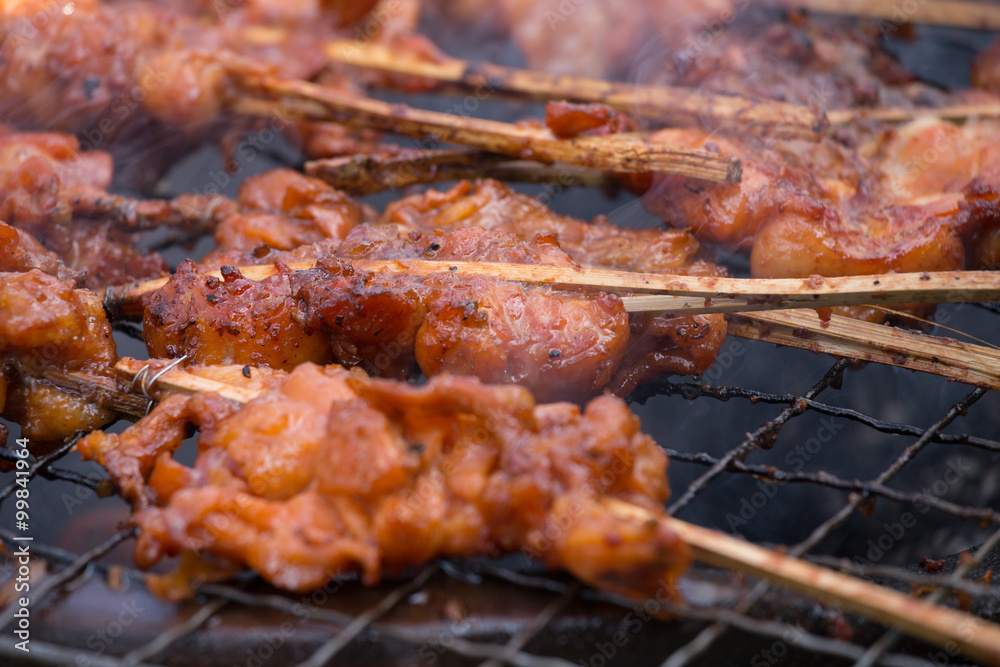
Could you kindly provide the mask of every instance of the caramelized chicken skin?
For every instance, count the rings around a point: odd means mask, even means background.
[[[221,220],[215,231],[216,248],[202,263],[210,266],[224,253],[235,251],[251,251],[261,246],[278,250],[289,250],[326,239],[341,240],[355,225],[374,219],[374,211],[321,181],[288,169],[276,169],[247,179],[241,186],[236,209]]]
[[[145,568],[167,555],[184,554],[184,566],[173,574],[150,576],[152,590],[171,599],[190,597],[197,582],[223,577],[246,565],[273,584],[292,591],[310,591],[343,571],[358,570],[368,584],[436,557],[482,555],[524,551],[551,567],[566,569],[592,585],[637,598],[673,581],[689,562],[688,550],[664,524],[655,521],[668,494],[665,454],[639,427],[637,419],[619,399],[599,397],[582,409],[572,404],[536,404],[527,390],[512,386],[488,386],[469,378],[440,376],[421,387],[367,377],[338,368],[304,364],[256,399],[240,407],[211,394],[168,398],[147,417],[120,436],[95,432],[78,443],[82,455],[102,462],[138,510],[132,520],[141,530],[135,558]],[[181,465],[169,456],[188,423],[202,424],[199,457],[192,469]],[[647,520],[631,519],[611,510],[608,500],[631,503],[647,512]]]
[[[813,274],[833,276],[898,271],[959,270],[966,265],[965,245],[982,232],[979,228],[997,225],[984,214],[974,221],[965,211],[979,196],[966,189],[975,178],[994,180],[1000,156],[992,140],[1000,128],[994,121],[971,122],[961,128],[945,121],[923,120],[870,136],[854,149],[826,139],[816,145],[804,142],[773,142],[764,146],[749,140],[716,137],[697,130],[664,130],[656,135],[659,139],[720,150],[740,157],[743,162],[743,182],[733,185],[706,184],[675,176],[654,176],[652,189],[643,197],[647,206],[670,224],[692,228],[700,237],[731,246],[749,247],[754,277],[807,277]]]
[[[351,260],[427,259],[491,261],[578,267],[550,234],[528,240],[513,234],[471,226],[423,234],[392,223],[354,227],[340,244],[309,247],[320,254],[317,268],[275,276],[258,283],[243,278],[233,269],[225,269],[226,281],[209,278],[191,263],[182,267],[167,286],[147,298],[144,333],[150,355],[175,357],[185,354],[199,362],[266,364],[285,369],[307,360],[323,363],[330,359],[386,377],[405,378],[413,372],[415,362],[425,374],[468,373],[490,382],[520,382],[543,399],[584,399],[606,388],[625,394],[639,383],[670,373],[699,373],[709,368],[726,332],[722,316],[686,317],[648,316],[629,318],[619,297],[596,291],[520,285],[493,278],[465,276],[446,272],[417,277],[404,271],[379,273],[356,269]],[[270,262],[298,258],[300,249],[289,253],[267,252],[260,259]],[[614,238],[596,251],[605,257],[621,254],[621,245]],[[693,262],[686,269],[709,274],[718,269],[706,262]],[[693,243],[684,233],[662,232],[661,237],[684,237],[683,247]],[[663,261],[666,251],[651,261]]]
[[[74,289],[57,278],[33,269],[23,273],[0,273],[0,339],[0,410],[7,417],[21,424],[24,436],[41,440],[56,440],[68,437],[79,430],[88,430],[102,426],[113,418],[113,413],[84,398],[57,389],[43,379],[47,371],[69,372],[80,371],[99,376],[112,376],[112,364],[117,358],[110,327],[100,302],[92,292]]]
[[[186,355],[195,363],[264,365],[281,369],[290,369],[305,361],[327,363],[333,359],[329,337],[305,327],[298,321],[295,297],[290,286],[290,273],[285,271],[261,281],[248,280],[231,267],[224,268],[222,280],[209,276],[192,261],[184,261],[167,285],[150,296],[145,304],[143,335],[151,356],[172,357]]]
[[[486,179],[474,183],[462,182],[445,192],[432,190],[393,202],[386,209],[381,220],[427,231],[438,229],[451,230],[474,227],[507,232],[525,241],[544,242],[559,248],[581,265],[645,272],[698,275],[726,275],[725,269],[699,258],[699,243],[689,231],[648,228],[634,229],[615,226],[603,217],[591,223],[555,213],[532,197],[517,193],[498,181]],[[723,315],[681,316],[632,314],[628,345],[608,384],[613,393],[624,396],[641,384],[673,373],[695,375],[709,370],[726,337],[727,325]]]

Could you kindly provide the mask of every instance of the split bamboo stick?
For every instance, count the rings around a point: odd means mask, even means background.
[[[900,328],[869,323],[833,314],[825,324],[813,310],[787,310],[762,313],[747,313],[731,318],[728,334],[864,361],[873,362],[930,373],[977,386],[1000,388],[1000,350],[947,338],[927,335]]]
[[[642,273],[600,268],[579,268],[493,262],[400,259],[396,260],[354,260],[349,262],[356,270],[374,272],[400,272],[418,276],[440,273],[467,276],[486,276],[527,283],[589,287],[610,291],[659,293],[655,295],[625,297],[627,308],[633,312],[669,312],[677,314],[695,314],[872,304],[1000,301],[1000,271],[961,271],[776,279],[750,279]],[[105,303],[116,312],[135,313],[142,296],[164,287],[169,277],[107,290]],[[278,272],[274,264],[238,267],[245,278],[261,280]],[[294,271],[315,268],[316,261],[290,262],[287,267]]]
[[[442,149],[425,151],[407,150],[395,155],[361,155],[314,160],[305,164],[305,173],[322,180],[334,187],[361,196],[421,184],[487,177],[509,182],[558,183],[563,186],[612,187],[618,184],[612,176],[603,171],[568,165],[548,165],[529,161],[513,160],[505,156],[468,149]]]
[[[249,76],[243,81],[248,93],[258,93],[299,102],[297,112],[315,120],[333,121],[352,127],[367,128],[419,138],[431,137],[436,143],[462,145],[518,158],[550,163],[558,162],[619,172],[665,172],[721,183],[740,182],[742,171],[738,158],[703,150],[652,142],[644,134],[626,133],[600,137],[592,136],[564,139],[556,138],[546,129],[418,109],[400,104],[394,104],[303,81]],[[248,104],[237,102],[234,111],[253,114],[263,112],[267,105],[251,99]]]
[[[973,2],[962,0],[913,0],[909,2],[902,2],[898,0],[791,0],[788,5],[816,12],[879,19],[890,22],[896,27],[911,23],[949,26],[987,30],[1000,30],[1000,6],[990,2]]]
[[[625,271],[482,262],[445,262],[430,260],[356,260],[351,263],[355,270],[379,272],[399,271],[419,276],[442,272],[451,275],[479,275],[529,283],[574,286],[624,292],[661,291],[663,295],[627,295],[622,297],[627,312],[666,312],[679,315],[739,313],[730,323],[730,334],[866,361],[871,361],[930,373],[972,384],[1000,388],[1000,352],[987,347],[834,315],[822,321],[814,308],[885,303],[1000,301],[1000,272],[949,272],[799,279],[741,279],[632,273]],[[167,278],[107,290],[104,302],[109,311],[126,316],[142,316],[142,296],[166,285]],[[239,268],[247,279],[261,280],[276,273],[273,264]],[[288,264],[292,271],[314,268],[315,261]]]
[[[935,108],[923,107],[913,108],[891,107],[847,109],[829,111],[827,115],[832,125],[841,125],[857,121],[870,120],[889,122],[905,122],[924,117],[932,117],[947,120],[963,120],[973,117],[986,117],[993,118],[1000,117],[1000,103],[982,103],[947,106]]]
[[[604,104],[619,111],[672,126],[736,127],[760,135],[817,140],[826,129],[827,122],[822,113],[803,106],[773,101],[752,100],[733,96],[716,95],[695,89],[664,86],[645,86],[512,68],[485,63],[475,64],[452,57],[440,62],[417,59],[410,54],[398,52],[385,45],[346,40],[329,43],[324,50],[332,61],[369,69],[429,79],[470,91],[509,94],[540,101],[564,101]]]

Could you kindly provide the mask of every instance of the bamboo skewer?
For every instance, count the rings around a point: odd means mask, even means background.
[[[834,605],[939,646],[957,647],[959,651],[971,658],[995,665],[1000,663],[1000,626],[968,613],[928,603],[920,599],[753,544],[732,537],[723,533],[668,517],[665,522],[691,549],[695,560],[720,568],[742,572],[825,603]],[[605,501],[624,514],[640,518],[634,510],[647,511],[621,501]]]
[[[405,150],[394,156],[360,155],[316,160],[305,163],[305,173],[322,180],[334,187],[361,196],[412,185],[481,177],[487,177],[506,181],[540,183],[555,182],[563,186],[613,187],[618,182],[606,172],[567,165],[546,165],[534,162],[512,160],[505,156],[468,149],[444,149],[440,150]]]
[[[989,3],[972,2],[960,0],[915,0],[911,2],[901,2],[897,0],[791,0],[790,6],[809,10],[814,12],[882,19],[896,26],[904,25],[909,23],[928,24],[987,30],[1000,30],[1000,6]]]
[[[931,117],[949,120],[962,120],[972,117],[1000,117],[1000,103],[954,105],[936,108],[923,107],[919,108],[886,107],[833,110],[826,113],[832,125],[842,125],[857,121],[870,120],[889,122],[905,122],[924,117]]]
[[[91,218],[107,218],[120,227],[141,230],[170,226],[198,232],[211,231],[219,218],[231,209],[232,201],[222,196],[187,194],[168,200],[130,198],[87,187],[80,187],[72,190],[68,201],[73,215]]]
[[[677,314],[697,314],[850,305],[901,303],[924,303],[1000,301],[1000,272],[972,271],[888,274],[859,276],[776,279],[748,279],[655,274],[596,268],[577,268],[491,262],[402,259],[398,260],[353,260],[349,263],[357,270],[373,272],[403,272],[417,277],[437,273],[467,276],[485,276],[526,283],[577,286],[631,292],[659,292],[663,295],[627,296],[623,298],[630,312],[669,312]],[[142,295],[161,289],[169,279],[161,279],[107,290],[104,301],[113,312],[135,313]],[[259,265],[238,268],[245,278],[261,280],[278,272],[274,265]],[[292,272],[316,267],[315,260],[287,264]]]
[[[677,126],[738,127],[754,133],[787,138],[801,138],[817,140],[826,129],[827,121],[822,113],[800,105],[711,94],[692,89],[663,86],[644,86],[511,68],[485,63],[476,64],[453,58],[440,62],[422,60],[380,44],[344,40],[329,43],[325,48],[326,55],[332,61],[364,68],[434,80],[466,90],[500,92],[542,101],[567,101],[604,104],[624,113]]]
[[[762,313],[747,313],[731,318],[728,331],[731,335],[850,358],[930,373],[977,386],[1000,388],[1000,350],[988,347],[857,320],[833,314],[825,325],[812,310],[787,310]]]
[[[45,370],[40,379],[56,388],[90,400],[95,406],[112,410],[119,413],[136,417],[141,417],[147,413],[149,405],[148,399],[136,393],[124,391],[111,379],[86,373],[72,372],[68,373],[54,370]]]
[[[550,163],[557,162],[621,172],[665,172],[722,183],[735,183],[740,181],[742,171],[739,159],[707,151],[652,142],[645,135],[626,133],[600,137],[592,136],[567,139],[557,139],[548,130],[413,108],[402,104],[392,104],[306,82],[248,75],[244,80],[248,92],[255,91],[307,103],[295,108],[298,112],[314,119],[333,121],[352,127],[368,128],[419,138],[432,137],[437,142],[458,144],[518,158]],[[262,107],[251,100],[251,104],[237,103],[233,110],[246,113],[259,113]],[[318,114],[316,105],[323,108]]]
[[[331,60],[363,68],[436,80],[466,90],[494,90],[543,101],[567,101],[604,104],[619,111],[672,126],[733,127],[754,134],[778,138],[818,140],[830,126],[865,120],[903,122],[924,116],[953,120],[963,120],[970,117],[1000,117],[1000,103],[965,104],[936,108],[913,108],[891,107],[827,110],[825,114],[799,105],[718,95],[691,89],[663,86],[642,86],[508,68],[486,63],[478,64],[451,58],[439,63],[419,60],[380,44],[365,44],[344,40],[330,43],[324,49]],[[924,22],[951,25],[948,20],[976,25],[977,15],[966,12],[967,5],[981,9],[984,5],[940,0],[918,5],[922,7],[947,5],[929,14]],[[871,0],[854,0],[845,4],[834,0],[807,0],[798,4],[820,11],[866,16]],[[988,7],[982,19],[995,29],[1000,27],[1000,7]],[[882,8],[875,11],[900,13],[899,3],[894,0],[888,10]]]
[[[813,310],[761,313],[749,311],[900,302],[948,302],[1000,300],[1000,274],[993,272],[946,272],[922,274],[893,274],[815,279],[734,279],[635,273],[623,271],[480,262],[445,262],[429,260],[356,260],[351,264],[356,270],[406,272],[414,276],[441,273],[452,275],[481,275],[531,283],[578,286],[628,291],[659,290],[687,295],[646,295],[621,297],[628,312],[668,312],[684,315],[725,312],[743,314],[730,322],[729,331],[733,335],[935,374],[973,384],[1000,388],[1000,353],[991,348],[869,323],[834,315],[824,324]],[[142,296],[163,287],[168,278],[107,290],[104,303],[110,312],[131,316],[142,314]],[[247,279],[261,280],[276,273],[273,264],[239,268]],[[313,261],[288,264],[290,271],[314,268]]]
[[[695,559],[713,566],[746,573],[826,603],[832,604],[941,646],[955,646],[970,658],[1000,665],[1000,627],[967,613],[933,604],[857,578],[734,538],[721,532],[694,525],[668,516],[655,514],[644,508],[613,498],[606,498],[601,501],[611,512],[629,521],[662,521],[689,546]],[[199,377],[175,367],[157,375],[156,383],[161,390],[189,393],[216,391],[243,404],[260,394],[226,383]],[[124,358],[115,366],[126,378],[134,380],[148,362]]]

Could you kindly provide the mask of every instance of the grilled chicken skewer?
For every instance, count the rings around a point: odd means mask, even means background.
[[[172,162],[209,139],[229,141],[243,133],[273,132],[292,128],[288,120],[279,117],[264,125],[232,119],[224,131],[218,122],[231,92],[225,68],[248,68],[294,77],[314,77],[327,63],[317,49],[328,40],[348,34],[350,25],[361,17],[354,12],[307,2],[290,9],[278,3],[253,3],[227,8],[223,22],[208,5],[179,7],[150,2],[101,3],[96,0],[32,0],[6,4],[0,20],[0,47],[5,65],[0,75],[0,118],[20,129],[64,130],[78,133],[88,148],[109,150],[131,166],[124,176],[140,186],[150,187]],[[282,25],[289,32],[282,43],[257,44],[251,37],[259,23]],[[352,4],[366,11],[371,1]]]
[[[181,233],[196,235],[212,230],[236,206],[223,196],[188,194],[170,200],[138,199],[108,193],[112,178],[112,157],[104,151],[84,151],[75,136],[55,132],[9,133],[0,128],[0,226],[7,231],[0,233],[10,243],[33,248],[30,252],[39,260],[39,248],[43,247],[64,265],[63,278],[71,271],[84,284],[94,289],[131,280],[139,280],[161,276],[168,271],[167,263],[156,253],[144,253],[136,247],[140,240],[139,232],[168,227]],[[17,266],[7,266],[13,254],[0,257],[0,270],[22,270]],[[44,263],[31,265],[57,275]]]
[[[111,367],[116,358],[110,326],[93,291],[72,288],[64,281],[34,269],[18,273],[0,273],[0,304],[6,312],[18,314],[0,322],[0,359],[6,371],[0,378],[0,412],[21,425],[26,436],[40,440],[58,440],[75,432],[101,426],[121,414],[142,416],[146,403],[129,394],[116,391]],[[862,322],[835,315],[823,323],[812,310],[744,314],[730,324],[731,334],[927,372],[975,384],[1000,387],[1000,355],[994,349]],[[278,340],[275,351],[260,350],[272,355],[288,354],[292,340]],[[555,386],[550,391],[563,395],[579,393],[581,388]]]
[[[349,127],[370,128],[423,139],[429,137],[438,144],[458,144],[518,158],[529,158],[545,162],[557,162],[621,172],[657,172],[676,174],[717,183],[739,183],[741,176],[740,162],[717,152],[673,146],[666,142],[651,143],[644,134],[620,134],[602,137],[559,138],[546,129],[418,109],[400,104],[393,104],[304,81],[281,79],[251,73],[241,78],[247,95],[257,94],[290,101],[293,114],[314,120],[337,122]],[[250,99],[235,103],[234,110],[252,115],[271,116],[280,106]]]
[[[397,378],[410,376],[416,363],[425,374],[472,374],[487,382],[521,382],[543,400],[585,398],[607,388],[626,394],[638,383],[663,374],[700,372],[710,367],[725,336],[725,322],[720,315],[639,315],[631,319],[620,298],[600,289],[563,288],[557,285],[524,285],[462,269],[459,264],[439,264],[440,272],[387,271],[384,264],[364,265],[367,258],[392,258],[397,267],[414,257],[437,256],[446,263],[461,258],[524,262],[535,265],[578,266],[553,240],[542,238],[527,243],[513,234],[468,228],[428,235],[411,235],[392,225],[360,225],[330,249],[313,268],[294,272],[287,266],[258,281],[245,277],[234,267],[224,267],[218,277],[187,261],[166,285],[129,305],[133,313],[141,305],[146,343],[152,356],[188,356],[199,363],[251,363],[289,369],[305,361],[361,366],[373,374]],[[693,263],[691,270],[706,270],[705,265]]]
[[[780,142],[765,144],[750,139],[711,136],[700,130],[668,129],[653,137],[698,147],[705,141],[743,159],[744,179],[740,185],[722,187],[656,174],[642,200],[648,209],[672,225],[692,229],[700,239],[749,251],[752,275],[758,278],[772,278],[942,271],[996,266],[1000,260],[1000,210],[997,205],[1000,188],[1000,152],[993,140],[1000,128],[997,119],[971,121],[961,126],[934,118],[922,118],[900,127],[858,136],[857,146],[849,148],[827,138],[818,143]]]
[[[658,294],[623,296],[628,312],[665,312],[673,314],[731,313],[802,308],[826,308],[849,305],[908,303],[959,303],[1000,301],[1000,271],[956,271],[925,273],[897,273],[825,278],[819,275],[803,279],[756,279],[655,274],[586,267],[571,267],[484,261],[403,259],[394,260],[356,260],[347,262],[352,270],[383,274],[397,273],[418,276],[457,273],[466,276],[483,276],[530,284],[587,287],[631,293],[652,292]],[[141,312],[142,297],[165,287],[171,279],[164,278],[145,282],[108,288],[104,303],[113,311],[133,315]],[[318,267],[318,261],[301,261],[278,265],[256,265],[234,268],[246,279],[260,281],[284,271],[306,271]],[[222,271],[211,271],[206,275],[222,278]]]
[[[124,360],[118,364],[135,383],[163,398],[150,414],[119,436],[95,431],[77,444],[83,457],[101,462],[137,511],[133,521],[141,529],[135,555],[140,566],[149,567],[166,554],[183,553],[183,566],[171,575],[150,577],[152,590],[172,599],[190,596],[200,581],[222,578],[247,564],[276,586],[296,591],[312,590],[343,571],[360,571],[366,584],[376,583],[384,572],[399,572],[437,557],[523,552],[606,590],[633,597],[663,585],[673,598],[673,580],[689,563],[688,549],[658,523],[667,494],[665,453],[639,429],[638,420],[621,400],[603,395],[582,408],[572,404],[536,404],[528,391],[515,386],[487,386],[472,378],[439,377],[420,388],[396,381],[374,379],[336,367],[300,366],[290,373],[235,367],[205,367],[179,375],[199,384],[199,394],[164,394],[160,387],[178,374],[162,372],[169,364],[150,367],[139,376],[143,362]],[[199,445],[201,453],[193,468],[184,467],[170,457],[190,423],[204,426]],[[646,513],[640,520],[617,517],[603,505],[608,497],[643,507]]]
[[[288,375],[266,371],[255,377],[237,368],[178,369],[175,362],[121,361],[118,370],[162,400],[152,414],[120,436],[94,433],[77,444],[82,454],[103,463],[137,511],[132,520],[141,528],[136,558],[147,567],[167,552],[183,552],[182,566],[172,574],[150,576],[152,590],[174,599],[191,596],[199,583],[229,576],[246,563],[275,585],[300,591],[316,587],[345,569],[360,569],[369,585],[385,570],[397,571],[432,558],[519,550],[553,567],[563,567],[588,584],[637,599],[662,591],[671,596],[690,558],[761,578],[940,645],[956,646],[969,657],[993,664],[1000,662],[1000,627],[963,612],[939,606],[667,516],[663,511],[666,458],[622,405],[610,397],[597,398],[582,411],[566,404],[536,405],[524,390],[484,386],[473,380],[440,377],[421,389],[353,375],[343,370],[305,366]],[[192,470],[174,462],[169,454],[179,445],[184,425],[209,420],[213,431],[202,435],[201,455]],[[283,453],[277,470],[259,455]],[[293,415],[300,415],[295,431],[280,428]],[[523,497],[519,491],[528,479],[533,493]]]
[[[221,136],[212,123],[224,114],[261,113],[252,96],[261,94],[293,100],[289,108],[279,103],[263,111],[266,123],[243,122],[244,132],[260,126],[271,133],[292,129],[304,109],[293,102],[303,101],[322,110],[316,120],[332,120],[363,130],[378,128],[413,136],[435,136],[439,141],[455,142],[510,155],[627,171],[667,171],[720,182],[739,182],[739,161],[707,151],[648,144],[642,137],[619,137],[605,141],[558,139],[544,130],[390,105],[364,96],[350,77],[326,77],[331,83],[309,82],[322,77],[328,61],[321,46],[337,36],[344,17],[328,10],[311,17],[306,9],[289,10],[278,36],[259,25],[252,11],[241,8],[223,22],[204,21],[202,17],[138,2],[111,9],[91,1],[68,4],[43,26],[44,34],[27,37],[18,33],[18,26],[34,13],[35,3],[24,3],[0,21],[0,36],[5,36],[3,56],[9,64],[0,78],[0,114],[22,126],[81,131],[92,148],[122,144],[145,128],[174,128],[171,149],[180,150],[192,137]],[[437,55],[429,44],[411,35],[393,38],[416,58],[433,60]],[[80,36],[93,33],[121,36],[110,56],[103,52],[104,45]],[[50,47],[72,39],[73,50]]]
[[[435,61],[413,59],[403,52],[383,44],[360,44],[354,41],[335,41],[325,45],[324,50],[331,61],[394,74],[414,76],[474,91],[483,89],[543,101],[566,101],[604,104],[619,111],[654,121],[659,125],[728,127],[762,135],[816,139],[829,125],[822,112],[798,105],[709,94],[693,89],[664,86],[645,86],[482,64],[478,65],[455,58],[442,58]]]
[[[324,46],[325,51],[332,61],[363,68],[403,75],[413,75],[470,90],[488,88],[500,94],[515,95],[543,101],[565,101],[605,105],[621,112],[669,126],[705,126],[775,138],[817,140],[832,127],[866,119],[903,122],[922,116],[960,120],[972,117],[1000,116],[1000,102],[971,103],[929,108],[881,107],[831,110],[825,113],[799,105],[713,94],[694,89],[666,86],[644,86],[480,64],[449,58],[434,62],[417,60],[384,44],[360,44],[348,41],[337,41]],[[830,6],[839,5],[838,13],[855,14],[840,3],[830,2]],[[1000,18],[990,19],[1000,25]],[[817,5],[828,1],[818,0]]]

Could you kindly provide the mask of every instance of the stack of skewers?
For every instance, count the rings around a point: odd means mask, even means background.
[[[368,584],[433,558],[523,551],[598,588],[636,599],[675,585],[692,558],[773,581],[985,661],[1000,662],[1000,629],[989,623],[674,519],[665,513],[667,460],[620,399],[674,374],[695,375],[708,371],[728,334],[926,372],[985,387],[1000,387],[1000,352],[989,346],[933,337],[888,323],[924,323],[937,303],[1000,301],[1000,240],[1000,63],[994,48],[977,65],[978,90],[948,95],[883,83],[892,105],[839,109],[788,94],[783,102],[752,99],[753,91],[659,84],[639,86],[471,63],[448,57],[415,32],[411,5],[363,39],[351,35],[379,10],[345,3],[290,9],[260,1],[217,14],[150,3],[66,3],[36,26],[32,17],[49,7],[28,2],[5,6],[0,143],[0,328],[0,408],[32,441],[58,441],[86,430],[77,451],[104,466],[135,513],[138,564],[150,568],[165,556],[183,556],[175,572],[149,576],[152,591],[177,601],[249,567],[280,589],[307,591],[346,571],[360,571]],[[245,180],[235,200],[210,191],[164,200],[110,194],[115,155],[127,154],[136,188],[191,146],[215,140],[231,152],[281,132],[311,157],[303,172],[282,168]],[[636,230],[560,216],[501,180],[626,187],[673,228]],[[368,97],[365,88],[390,86],[434,92],[475,91],[548,103],[546,119],[515,124],[425,111]],[[136,249],[144,233],[169,229],[185,240],[213,235],[215,249],[170,271],[161,256]],[[119,359],[111,330],[139,319],[150,360]],[[458,186],[399,198],[379,213],[355,196],[455,179]],[[753,278],[736,279],[712,259],[712,245],[749,253]],[[200,429],[198,461],[188,468],[172,457],[192,424]],[[826,51],[800,70],[848,80]],[[850,50],[795,10],[786,10],[829,49]],[[969,23],[969,7],[937,1],[955,11],[925,18]],[[379,132],[421,139],[419,150],[388,143]],[[1000,27],[996,12],[985,6],[973,18],[982,27]],[[122,417],[138,420],[118,436],[98,430]]]

